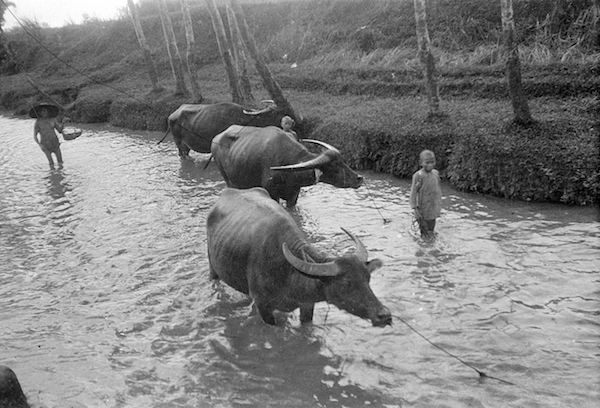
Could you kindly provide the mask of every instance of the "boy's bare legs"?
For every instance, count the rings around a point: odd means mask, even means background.
[[[42,148],[43,153],[46,155],[48,161],[50,166],[53,167],[54,165],[54,163],[51,152],[48,150],[44,148]],[[58,159],[58,156],[57,157]]]
[[[56,147],[55,154],[57,158],[57,162],[58,160],[59,165],[61,165],[63,164],[62,155],[60,148],[58,147],[57,149]]]
[[[434,231],[436,223],[436,219],[430,220],[426,220],[422,218],[419,221],[420,230],[422,237],[427,238],[432,238],[434,235]]]

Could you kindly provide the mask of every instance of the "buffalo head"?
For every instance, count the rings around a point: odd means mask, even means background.
[[[257,127],[272,126],[281,126],[281,121],[284,116],[291,116],[299,129],[297,130],[301,131],[302,123],[302,118],[297,116],[292,112],[288,112],[284,109],[280,108],[273,100],[263,100],[262,103],[267,105],[263,109],[257,110],[253,110],[243,109],[243,114],[248,117],[247,123],[238,123]]]
[[[290,171],[302,171],[306,170],[317,169],[322,172],[318,181],[327,183],[339,188],[356,188],[360,187],[363,181],[363,177],[352,170],[344,161],[338,149],[328,144],[321,141],[310,139],[302,139],[302,142],[315,143],[327,149],[318,156],[310,160],[295,164],[283,166],[277,166],[271,167],[271,170]]]
[[[373,293],[369,285],[371,272],[382,266],[382,262],[378,258],[368,262],[368,254],[366,249],[359,239],[347,230],[343,229],[353,240],[357,248],[354,254],[345,256],[330,262],[318,263],[303,260],[293,255],[285,243],[282,244],[282,250],[285,257],[294,268],[305,274],[323,280],[327,301],[348,312],[362,318],[370,320],[374,326],[380,326],[391,325],[392,319],[390,312],[377,298]]]

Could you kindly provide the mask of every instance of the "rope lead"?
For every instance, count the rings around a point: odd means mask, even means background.
[[[472,365],[466,362],[460,358],[437,345],[428,339],[409,324],[404,320],[394,314],[394,318],[398,319],[403,323],[415,333],[437,349],[452,357],[468,367],[472,369],[478,373],[480,378],[487,378],[495,380],[508,385],[516,386],[516,384],[510,382],[496,377],[491,376],[482,371],[479,370]]]

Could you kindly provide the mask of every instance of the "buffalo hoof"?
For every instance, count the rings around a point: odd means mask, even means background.
[[[15,373],[8,367],[0,365],[0,407],[23,408],[29,408],[26,397],[23,393],[22,389]]]

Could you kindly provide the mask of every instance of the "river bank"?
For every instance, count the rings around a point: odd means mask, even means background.
[[[458,190],[519,200],[584,205],[597,204],[600,190],[599,128],[600,106],[600,64],[597,9],[585,2],[557,1],[550,10],[543,0],[514,3],[523,81],[535,123],[526,129],[512,125],[512,111],[505,81],[505,53],[503,48],[499,3],[491,7],[483,0],[434,2],[427,15],[438,73],[443,115],[430,118],[423,91],[421,66],[416,54],[413,3],[364,0],[323,2],[311,0],[246,4],[245,11],[260,50],[288,100],[304,118],[305,137],[321,139],[337,146],[352,166],[409,179],[418,168],[417,155],[425,148],[435,151],[442,175]],[[161,23],[153,1],[139,2],[142,24],[154,56],[160,90],[152,93],[146,65],[130,21],[125,15],[113,21],[96,21],[56,28],[29,26],[0,35],[12,57],[0,59],[0,108],[22,115],[45,94],[66,108],[73,121],[84,123],[109,123],[127,129],[165,130],[167,116],[182,104],[199,102],[199,98],[172,95],[175,87],[161,29]],[[197,74],[204,104],[231,100],[231,94],[208,13],[201,3],[192,7],[193,32],[203,41],[197,41]],[[172,1],[170,12],[180,44],[185,44],[180,5]],[[256,101],[269,98],[250,63],[248,67]]]
[[[274,65],[272,69],[291,103],[304,117],[306,137],[320,139],[338,147],[353,168],[388,173],[401,178],[409,178],[418,168],[417,154],[424,148],[433,149],[438,159],[438,168],[451,185],[460,190],[520,200],[585,205],[597,204],[600,189],[598,131],[598,99],[590,92],[561,95],[545,95],[530,99],[530,107],[537,122],[528,128],[513,126],[510,102],[495,91],[503,80],[494,74],[471,77],[471,86],[457,93],[457,83],[442,87],[442,108],[446,115],[435,118],[428,117],[426,100],[418,88],[406,95],[389,95],[380,81],[364,75],[362,88],[356,73],[346,78],[346,82],[365,93],[341,92],[339,86],[316,88],[307,86],[309,67],[292,68],[288,65]],[[165,130],[167,116],[183,103],[193,102],[187,97],[173,96],[170,78],[163,79],[163,90],[159,92],[146,92],[145,78],[126,76],[108,86],[88,80],[73,88],[64,80],[34,76],[35,80],[44,83],[49,95],[68,109],[68,114],[74,121],[84,123],[106,123],[133,130]],[[1,95],[2,106],[13,106],[12,113],[24,114],[40,96],[23,75],[4,77]],[[202,91],[207,103],[231,100],[225,74],[219,63],[202,67],[199,77],[204,78]],[[268,98],[255,76],[253,80],[256,100]],[[314,77],[340,82],[340,78],[331,73]],[[583,78],[586,69],[573,70],[575,77]],[[418,80],[408,78],[407,83],[418,86]],[[493,89],[491,93],[485,94],[484,89]]]

